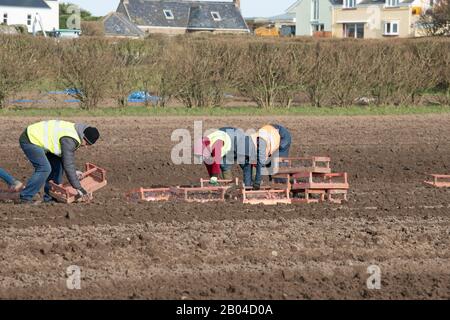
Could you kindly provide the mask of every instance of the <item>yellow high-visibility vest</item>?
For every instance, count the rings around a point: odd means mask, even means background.
[[[219,130],[217,130],[206,137],[209,139],[210,143],[210,147],[211,147],[219,140],[223,141],[223,146],[221,150],[221,157],[223,157],[231,150],[232,146],[232,142],[230,137],[226,132]]]
[[[279,132],[276,128],[271,125],[267,125],[259,129],[257,133],[251,135],[251,138],[256,147],[257,145],[257,138],[261,138],[262,139],[266,142],[267,146],[266,150],[266,157],[268,157],[275,153],[278,150],[280,146],[281,138]]]
[[[31,143],[42,148],[46,151],[60,157],[62,155],[60,139],[64,137],[69,137],[75,139],[81,146],[81,140],[75,128],[75,124],[70,122],[63,121],[57,120],[52,120],[46,121],[39,122],[29,126],[27,130],[28,137]]]

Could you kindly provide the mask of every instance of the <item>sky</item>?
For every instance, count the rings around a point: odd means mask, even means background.
[[[284,13],[289,6],[295,2],[295,0],[241,0],[241,6],[244,17],[268,17]],[[112,11],[115,11],[120,1],[118,0],[68,0],[63,2],[69,2],[77,4],[89,11],[94,15],[98,16],[102,16]]]

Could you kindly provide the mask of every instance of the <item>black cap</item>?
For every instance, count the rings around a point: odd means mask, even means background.
[[[100,135],[98,130],[94,127],[89,127],[84,130],[84,138],[87,142],[89,145],[93,145],[99,139]]]

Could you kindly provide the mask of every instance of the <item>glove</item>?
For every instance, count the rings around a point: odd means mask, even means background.
[[[213,186],[219,186],[218,178],[216,177],[211,177],[210,180],[209,184]]]
[[[79,198],[82,201],[86,201],[86,202],[90,200],[91,198],[89,193],[83,188],[77,190]]]
[[[83,172],[77,170],[76,173],[77,178],[80,180],[83,178]]]
[[[254,185],[253,183],[253,190],[257,191],[260,190],[260,184],[255,183]]]

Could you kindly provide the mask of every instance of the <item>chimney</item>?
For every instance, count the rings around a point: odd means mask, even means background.
[[[236,7],[240,9],[240,0],[233,0],[234,3]]]

